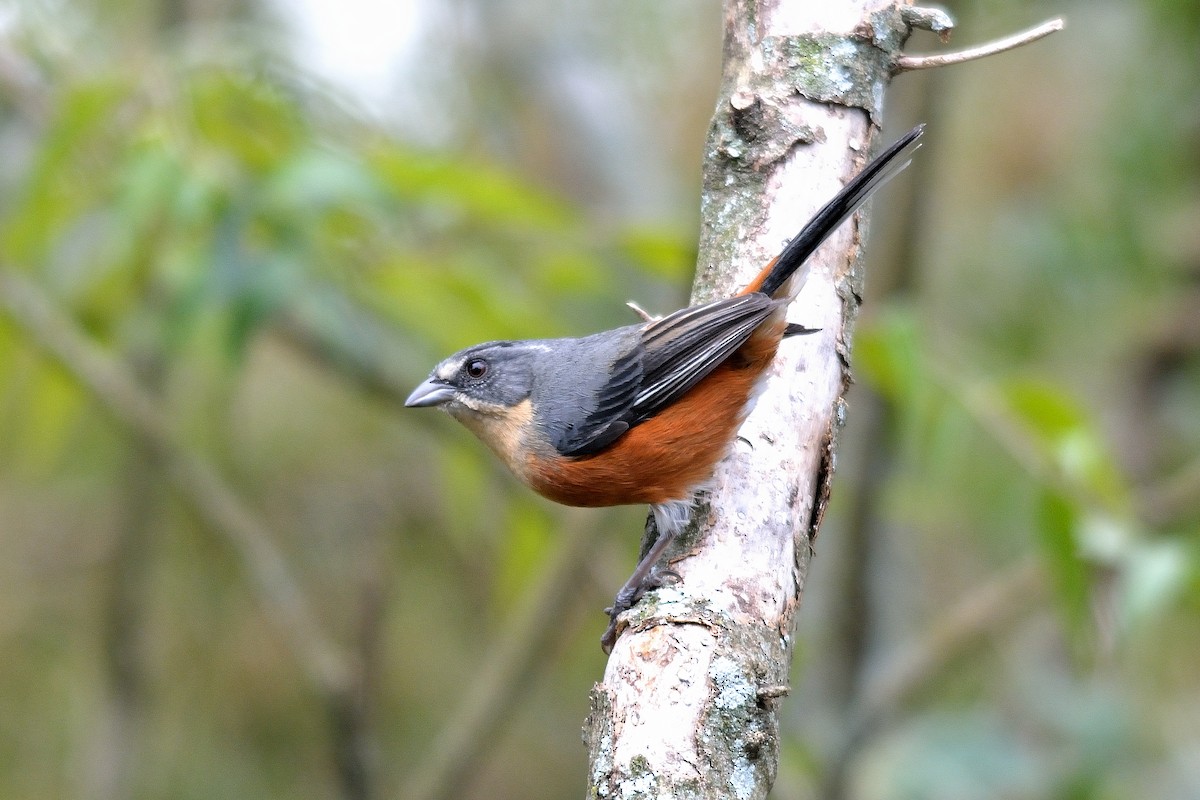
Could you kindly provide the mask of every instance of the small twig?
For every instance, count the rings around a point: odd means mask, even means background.
[[[241,500],[210,463],[187,449],[178,439],[163,408],[114,357],[100,349],[37,285],[12,270],[0,268],[0,307],[38,346],[55,360],[102,405],[108,413],[137,436],[165,462],[167,474],[204,519],[231,542],[241,558],[269,614],[314,684],[331,697],[343,695],[351,684],[351,663],[339,646],[325,635],[303,592],[266,526]]]
[[[630,300],[626,302],[626,305],[639,317],[644,321],[650,322],[661,319],[661,315],[654,315],[647,311],[639,304],[635,301]]]
[[[937,55],[919,56],[902,56],[896,59],[893,69],[894,73],[945,66],[983,58],[1023,46],[1063,29],[1065,21],[1061,18],[1056,18],[1029,30],[958,52]]]

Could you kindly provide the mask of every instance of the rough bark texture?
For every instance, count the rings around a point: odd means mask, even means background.
[[[584,738],[590,749],[589,798],[764,798],[778,768],[778,701],[787,692],[794,626],[811,549],[828,498],[836,432],[843,418],[842,395],[848,385],[849,336],[861,297],[861,220],[843,226],[815,256],[788,318],[822,332],[786,340],[773,366],[767,386],[670,558],[682,582],[650,593],[630,614],[631,624],[615,645],[602,682],[594,688]],[[897,0],[725,1],[724,81],[707,141],[699,266],[693,298],[697,302],[735,293],[866,160],[885,88],[908,31]]]

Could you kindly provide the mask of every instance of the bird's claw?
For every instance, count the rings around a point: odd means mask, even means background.
[[[618,637],[617,626],[617,616],[612,614],[608,627],[600,639],[603,652],[607,655],[610,655],[615,642]]]
[[[679,582],[683,578],[677,571],[664,567],[655,567],[640,584],[633,586],[624,586],[617,594],[612,605],[603,610],[610,618],[609,624],[601,639],[602,648],[606,655],[610,654],[618,635],[618,619],[621,614],[635,606],[646,592],[652,589],[661,588]]]
[[[641,593],[654,588],[661,588],[676,584],[682,580],[682,576],[676,571],[666,567],[660,568],[656,567],[647,578],[643,585]]]

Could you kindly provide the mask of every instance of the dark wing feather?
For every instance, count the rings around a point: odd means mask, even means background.
[[[651,417],[684,395],[740,347],[766,318],[777,303],[763,294],[753,293],[694,307],[686,308],[643,326],[638,344],[614,362],[607,381],[595,394],[595,406],[585,419],[558,440],[556,449],[565,456],[582,456],[597,452],[615,441],[631,427]]]
[[[616,360],[611,369],[609,379],[599,388],[594,397],[595,407],[579,425],[568,428],[556,444],[557,451],[566,456],[581,456],[599,451],[620,437],[630,426],[627,415],[642,384],[642,355],[640,347],[635,347]]]
[[[650,417],[678,399],[697,384],[749,339],[754,330],[763,322],[777,303],[763,294],[753,293],[682,310],[648,325],[643,335],[644,371],[642,386],[634,402],[633,410],[637,421]]]

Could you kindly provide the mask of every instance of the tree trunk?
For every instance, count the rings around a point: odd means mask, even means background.
[[[779,701],[787,692],[794,626],[812,546],[828,500],[836,434],[843,417],[842,396],[849,382],[849,337],[861,297],[862,220],[857,217],[840,228],[812,259],[788,318],[821,332],[785,340],[760,398],[670,558],[682,581],[645,597],[613,650],[602,682],[594,688],[584,734],[590,752],[589,797],[764,798],[776,777],[779,752]],[[908,32],[896,0],[830,0],[821,3],[780,0],[726,0],[723,83],[706,145],[700,252],[693,302],[735,294],[868,159],[868,145],[879,125],[882,95]]]

